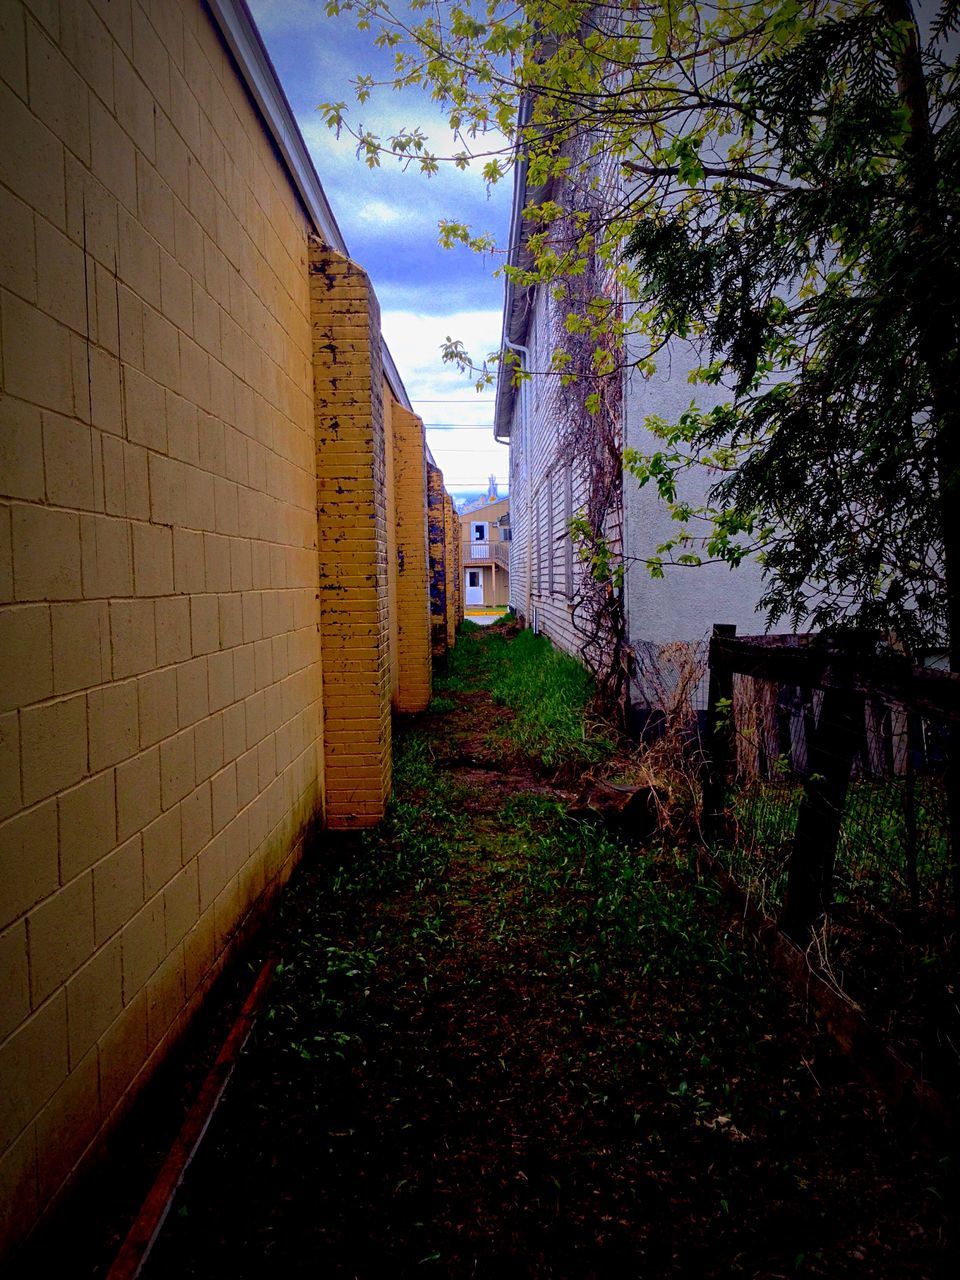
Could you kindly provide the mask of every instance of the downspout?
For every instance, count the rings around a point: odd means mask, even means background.
[[[531,622],[532,577],[533,571],[531,518],[533,477],[528,408],[527,382],[523,381],[518,386],[522,448],[527,473],[526,494],[526,563],[527,567],[526,582],[526,606],[525,615],[528,626]],[[512,351],[522,356],[524,364],[529,372],[530,356],[529,349],[524,345],[513,343],[504,335],[502,344]]]

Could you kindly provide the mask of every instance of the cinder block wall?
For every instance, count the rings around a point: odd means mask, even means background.
[[[394,707],[400,712],[417,712],[426,709],[431,697],[430,602],[428,587],[427,470],[424,427],[421,418],[395,403],[392,408],[396,526],[397,595],[397,677]]]
[[[199,0],[66,0],[62,3],[4,1],[0,34],[0,333],[2,340],[0,482],[0,1248],[30,1224],[176,1034],[252,904],[291,869],[302,825],[317,809],[321,792],[317,523],[307,223],[232,66]],[[378,795],[385,774],[382,747],[374,762]]]
[[[339,828],[371,826],[382,817],[391,786],[391,687],[386,464],[379,314],[376,298],[363,268],[312,238],[310,248],[310,298],[313,321],[314,396],[317,428],[316,481],[323,673],[325,808],[327,824]]]

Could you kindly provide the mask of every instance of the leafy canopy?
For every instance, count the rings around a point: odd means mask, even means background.
[[[358,153],[374,166],[388,153],[428,174],[442,163],[480,166],[487,183],[500,182],[519,159],[526,167],[525,247],[502,266],[518,288],[546,285],[564,300],[561,282],[602,269],[604,294],[566,316],[566,333],[590,336],[603,359],[591,372],[616,376],[625,360],[649,374],[671,342],[692,342],[701,355],[694,381],[726,390],[719,408],[690,407],[675,423],[651,417],[652,448],[624,459],[639,484],[654,486],[677,520],[676,533],[649,561],[653,573],[714,558],[735,565],[750,553],[763,559],[768,617],[878,627],[913,645],[960,633],[960,441],[957,66],[958,0],[912,8],[907,0],[770,0],[689,4],[676,0],[537,0],[446,5],[414,0],[399,8],[377,0],[328,0],[329,14],[350,10],[394,56],[393,87],[424,86],[446,114],[457,147],[440,157],[418,129],[383,138],[357,127]],[[705,465],[714,479],[707,501],[696,506],[678,499],[684,471]],[[440,224],[441,241],[491,252],[492,239],[455,220]],[[580,377],[561,341],[542,375]],[[350,128],[345,102],[321,107],[331,128]],[[361,103],[375,86],[368,76],[354,82]],[[469,367],[469,355],[452,343],[449,356]]]

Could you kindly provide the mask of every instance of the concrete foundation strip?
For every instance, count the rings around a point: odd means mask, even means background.
[[[272,955],[264,963],[236,1019],[182,1124],[163,1164],[107,1274],[106,1280],[136,1280],[145,1264],[164,1224],[177,1191],[216,1110],[274,976],[278,959]]]

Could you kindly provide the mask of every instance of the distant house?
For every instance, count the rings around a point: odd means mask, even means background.
[[[511,532],[509,498],[495,499],[460,514],[464,608],[487,606],[507,607],[509,598],[509,569]]]

